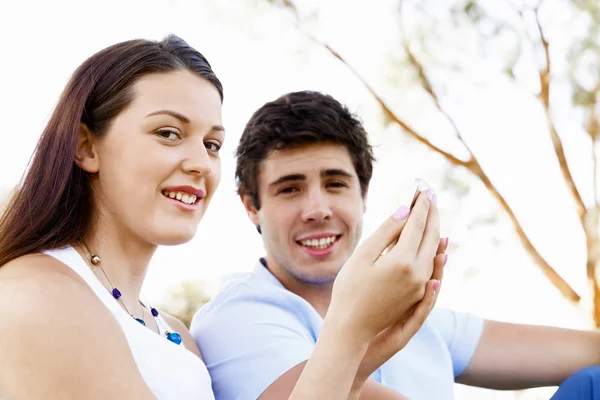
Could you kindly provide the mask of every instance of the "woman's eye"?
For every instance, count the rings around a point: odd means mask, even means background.
[[[213,142],[205,142],[205,146],[207,149],[208,150],[212,152],[217,152],[221,149],[221,145],[219,143]]]
[[[176,131],[172,130],[163,129],[157,131],[156,134],[162,138],[170,141],[174,141],[180,138],[180,134]]]

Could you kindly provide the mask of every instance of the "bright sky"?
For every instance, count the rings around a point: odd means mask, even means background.
[[[262,244],[235,194],[233,151],[246,120],[258,106],[292,90],[311,89],[330,93],[361,115],[372,137],[378,159],[365,218],[366,235],[400,204],[411,196],[407,193],[414,178],[421,177],[437,189],[444,223],[443,232],[453,243],[439,304],[502,320],[586,328],[588,320],[558,295],[524,253],[507,218],[479,183],[462,170],[447,171],[447,163],[403,136],[396,127],[383,127],[377,105],[349,71],[325,52],[309,44],[292,26],[292,17],[259,1],[143,0],[91,2],[56,0],[49,2],[13,1],[0,4],[0,35],[4,38],[0,68],[0,115],[4,139],[0,148],[0,191],[7,191],[19,181],[44,125],[69,75],[86,57],[115,42],[138,37],[158,39],[171,32],[182,37],[206,56],[225,87],[224,121],[228,134],[222,154],[222,183],[195,238],[189,244],[158,250],[144,289],[148,298],[158,300],[178,282],[188,279],[202,279],[213,293],[223,275],[250,270],[262,251]],[[459,78],[448,85],[448,109],[454,113],[466,139],[497,186],[508,199],[542,253],[579,292],[585,290],[585,245],[551,148],[541,108],[522,90],[497,79],[487,87],[467,86]],[[426,109],[410,91],[395,93],[382,84],[388,72],[380,64],[390,44],[380,38],[394,30],[393,1],[364,2],[368,7],[340,0],[321,1],[299,1],[301,10],[308,15],[319,6],[320,37],[336,46],[373,84],[378,84],[398,113],[446,149],[461,151],[446,123]],[[591,163],[586,136],[570,125],[561,125],[571,132],[566,149],[580,187],[591,188]],[[460,197],[448,184],[449,179],[471,186],[471,191]],[[457,398],[481,398],[481,391],[457,388]],[[486,399],[515,399],[511,393],[486,393]],[[486,65],[479,65],[472,72],[486,76]],[[543,389],[518,398],[533,399]],[[498,219],[496,224],[479,223],[491,217]],[[582,190],[588,204],[591,199],[591,191]],[[344,3],[345,15],[340,19],[339,5]]]

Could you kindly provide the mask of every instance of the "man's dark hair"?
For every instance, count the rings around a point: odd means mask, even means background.
[[[255,112],[246,125],[235,154],[237,159],[236,176],[238,195],[250,195],[256,208],[260,208],[258,189],[259,166],[262,161],[269,156],[272,151],[319,143],[328,143],[341,144],[348,149],[360,183],[362,195],[365,196],[372,174],[374,155],[362,123],[344,106],[331,96],[312,91],[300,91],[286,94],[271,102],[265,104]]]

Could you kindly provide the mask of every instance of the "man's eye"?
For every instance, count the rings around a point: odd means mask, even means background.
[[[290,194],[295,192],[298,190],[294,187],[286,187],[282,189],[281,189],[279,193],[286,194]]]

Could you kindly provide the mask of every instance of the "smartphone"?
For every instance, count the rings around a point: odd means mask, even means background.
[[[431,186],[427,184],[424,180],[420,179],[415,179],[411,185],[411,189],[409,193],[412,193],[412,199],[410,203],[409,209],[413,210],[412,209],[416,203],[417,200],[420,193],[429,189],[431,189]]]

